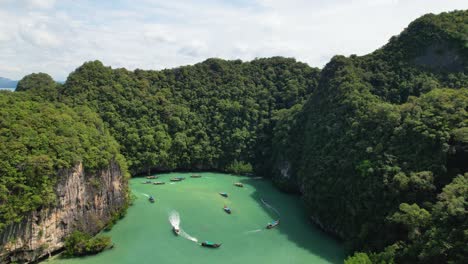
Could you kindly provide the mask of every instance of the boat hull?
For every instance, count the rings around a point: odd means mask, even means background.
[[[211,243],[203,242],[202,241],[201,246],[205,247],[214,248],[218,248],[222,245],[221,244],[215,243]]]
[[[266,226],[267,229],[271,229],[274,228],[279,225],[279,220],[273,223],[271,223]]]

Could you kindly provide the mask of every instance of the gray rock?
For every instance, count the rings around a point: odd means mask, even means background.
[[[87,173],[81,163],[68,170],[58,172],[58,183],[56,187],[57,202],[55,207],[45,208],[32,212],[20,222],[8,226],[0,235],[0,263],[16,262],[23,263],[31,262],[63,248],[65,237],[77,229],[92,234],[99,232],[110,220],[113,212],[119,211],[125,203],[125,194],[126,184],[119,167],[115,161],[110,161],[108,168],[92,173]],[[90,178],[94,179],[91,185]]]

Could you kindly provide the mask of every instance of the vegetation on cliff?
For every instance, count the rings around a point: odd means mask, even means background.
[[[275,164],[289,163],[291,176],[300,187],[313,219],[327,230],[347,240],[353,249],[370,252],[368,258],[376,263],[462,263],[467,261],[468,253],[465,246],[468,242],[466,232],[468,224],[466,174],[468,167],[468,94],[466,28],[468,15],[465,10],[437,15],[426,15],[412,23],[400,36],[392,38],[389,44],[371,54],[362,57],[352,56],[348,58],[337,56],[322,70],[319,85],[301,111],[281,116],[274,131]],[[349,263],[363,263],[365,253],[360,253],[349,259]],[[434,47],[440,50],[433,54]]]
[[[0,220],[0,231],[8,225],[14,222],[19,222],[30,211],[54,205],[56,198],[54,189],[61,171],[82,162],[87,172],[91,173],[96,170],[108,166],[110,161],[116,159],[124,173],[126,169],[125,160],[119,153],[119,145],[108,132],[99,116],[89,108],[83,106],[73,109],[61,103],[52,103],[43,101],[28,93],[20,93],[0,92]]]
[[[75,231],[65,239],[65,248],[64,255],[68,257],[78,256],[82,256],[96,254],[104,250],[112,245],[111,237],[105,236],[101,236],[93,237],[85,233],[79,231]]]
[[[43,74],[27,76],[17,86],[24,93],[0,94],[0,174],[0,222],[4,225],[19,220],[24,212],[53,203],[53,171],[71,166],[74,162],[83,160],[90,169],[101,167],[113,156],[118,156],[118,146],[109,133],[119,142],[133,172],[142,172],[154,169],[216,169],[244,173],[253,170],[265,176],[272,175],[279,185],[290,191],[300,190],[313,220],[326,230],[346,240],[356,253],[346,263],[467,263],[468,225],[468,81],[467,10],[437,15],[426,15],[411,23],[408,28],[382,48],[366,56],[335,56],[322,71],[290,59],[281,58],[259,59],[249,62],[210,59],[195,65],[160,71],[112,69],[97,61],[85,63],[70,75],[64,85],[55,84]]]
[[[86,105],[97,111],[109,127],[111,132],[119,142],[133,172],[145,172],[153,168],[166,169],[180,169],[197,168],[229,170],[241,164],[245,165],[242,170],[248,169],[253,163],[260,164],[269,154],[269,144],[272,124],[271,119],[280,109],[287,109],[298,103],[303,103],[316,86],[319,74],[319,70],[290,59],[278,58],[260,59],[251,62],[229,61],[218,59],[210,59],[195,65],[160,71],[149,71],[137,70],[133,72],[122,69],[112,69],[104,66],[98,61],[86,63],[70,74],[64,86],[60,88],[60,99],[70,105]]]

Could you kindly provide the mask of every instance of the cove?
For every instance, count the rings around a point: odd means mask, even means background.
[[[275,188],[270,181],[261,179],[217,173],[198,173],[202,178],[191,178],[192,173],[168,173],[158,174],[159,178],[151,181],[165,181],[164,185],[142,184],[148,179],[142,178],[134,178],[130,180],[130,186],[135,199],[126,216],[115,225],[111,231],[103,233],[111,236],[115,247],[97,255],[78,258],[64,259],[57,256],[42,262],[47,264],[102,263],[177,263],[181,264],[188,263],[267,263],[271,264],[298,263],[342,263],[345,256],[344,246],[313,226],[308,220],[300,198],[296,196],[282,193]],[[172,231],[169,216],[176,211],[180,217],[180,228],[187,235],[177,237]],[[221,248],[214,249],[201,247],[196,241],[201,242],[207,240],[222,244]],[[266,225],[279,217],[280,223],[275,229],[265,229]],[[169,182],[172,177],[186,177],[185,181]],[[232,213],[228,214],[223,210],[224,204],[232,209]],[[243,183],[243,188],[234,186],[235,181]],[[148,202],[148,196],[154,196],[155,203]],[[227,192],[228,198],[222,197],[218,192]]]

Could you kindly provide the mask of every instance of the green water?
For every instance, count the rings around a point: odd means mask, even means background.
[[[224,263],[222,264],[236,263],[342,263],[344,258],[343,246],[312,226],[308,221],[301,202],[298,197],[281,193],[267,180],[254,180],[249,178],[215,173],[201,173],[202,178],[191,178],[189,173],[159,174],[160,178],[152,181],[165,181],[166,185],[157,185],[141,184],[147,179],[141,178],[132,179],[130,183],[132,191],[137,198],[124,219],[118,222],[111,231],[105,234],[112,237],[115,247],[100,254],[83,258],[63,259],[56,257],[44,262],[48,264],[97,263],[165,263]],[[173,234],[168,218],[173,209],[179,213],[181,221],[181,229],[201,241],[206,240],[223,244],[219,249],[205,248],[190,240]],[[261,198],[276,209],[280,215],[280,226],[270,230],[264,229],[267,223],[278,217],[276,212],[262,203]],[[183,176],[187,179],[176,183],[169,183],[169,177]],[[223,211],[224,204],[232,209],[231,216]],[[146,195],[153,195],[156,199],[156,203],[150,203]],[[233,186],[234,182],[243,182],[244,188]],[[229,198],[223,198],[218,192],[228,192]]]

